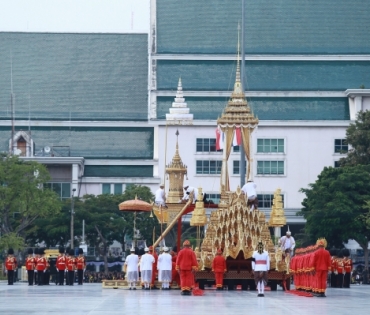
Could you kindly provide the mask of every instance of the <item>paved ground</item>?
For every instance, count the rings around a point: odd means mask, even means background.
[[[283,291],[267,292],[264,298],[257,298],[256,292],[228,291],[220,291],[206,290],[204,296],[180,296],[179,290],[167,291],[144,291],[140,290],[132,291],[126,290],[102,289],[100,284],[86,284],[82,286],[65,286],[61,287],[53,285],[40,287],[34,286],[30,287],[23,283],[17,283],[10,287],[4,282],[0,282],[0,315],[58,314],[89,315],[121,314],[149,315],[153,314],[204,315],[226,314],[277,315],[303,315],[307,314],[314,315],[330,314],[335,315],[345,315],[352,314],[356,315],[369,314],[370,306],[370,285],[354,286],[349,289],[328,289],[327,298],[301,297],[285,293]]]

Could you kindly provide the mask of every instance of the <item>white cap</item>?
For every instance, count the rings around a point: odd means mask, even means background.
[[[146,246],[144,249],[145,252],[148,252],[149,250],[148,246],[147,248]]]
[[[167,247],[163,247],[163,251],[166,252],[170,251],[169,250],[169,248]]]
[[[291,232],[289,231],[286,232],[287,235],[291,235]]]
[[[164,187],[165,186],[164,183],[162,183],[158,186],[160,187]]]

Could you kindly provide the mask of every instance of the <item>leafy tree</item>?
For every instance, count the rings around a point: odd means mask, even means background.
[[[5,250],[11,248],[12,248],[15,250],[19,250],[24,248],[24,240],[23,238],[16,235],[14,235],[16,234],[12,232],[5,235],[0,238],[0,253]]]
[[[357,120],[348,127],[346,133],[346,140],[349,145],[353,148],[349,150],[347,157],[341,159],[340,162],[341,166],[367,165],[370,165],[370,111],[360,111],[357,116]]]
[[[34,161],[30,162],[22,160],[16,156],[8,156],[2,155],[0,158],[0,218],[1,222],[0,231],[3,236],[9,235],[9,239],[15,240],[18,237],[25,237],[26,231],[33,227],[36,219],[55,216],[60,210],[60,201],[56,193],[49,189],[43,188],[43,184],[50,180],[50,176],[45,166]]]
[[[302,203],[303,208],[299,214],[304,216],[307,221],[305,230],[312,238],[325,237],[332,246],[341,247],[343,243],[351,239],[357,241],[364,251],[366,271],[368,267],[368,243],[370,239],[370,230],[363,218],[367,211],[366,207],[367,203],[370,199],[370,166],[357,165],[352,167],[343,167],[339,168],[325,167],[314,184],[309,184],[310,188],[300,190],[307,195]]]

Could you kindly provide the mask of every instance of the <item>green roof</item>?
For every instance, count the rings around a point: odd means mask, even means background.
[[[256,98],[248,98],[248,102],[255,115],[261,120],[349,120],[349,107],[347,98],[319,98],[297,97],[260,97]],[[194,114],[194,119],[215,120],[220,117],[224,109],[227,104],[228,98],[214,97],[186,97],[187,106],[190,108],[190,113]],[[165,114],[169,113],[169,109],[172,105],[173,97],[157,97],[157,119],[165,119]]]
[[[150,127],[137,128],[125,127],[109,128],[87,127],[34,127],[31,130],[33,140],[35,144],[35,153],[40,155],[40,151],[46,146],[53,147],[57,155],[68,156],[69,151],[71,156],[76,156],[88,158],[134,159],[153,159],[154,128]],[[8,151],[11,134],[11,127],[0,127],[0,151]],[[15,131],[22,130],[28,130],[27,126],[17,126]]]
[[[261,54],[355,54],[370,54],[370,6],[367,0],[323,0],[319,1],[305,0],[259,0],[257,1],[245,1],[245,41],[246,53]],[[156,0],[157,22],[157,53],[235,53],[236,49],[238,24],[241,20],[241,14],[242,2],[233,0],[214,0],[210,1],[190,0],[185,1],[163,0]]]
[[[361,85],[370,86],[370,61],[246,61],[246,90],[285,90],[289,91],[300,90],[319,90],[323,91],[330,90],[344,90],[352,88],[360,88]],[[184,90],[215,90],[232,91],[235,80],[236,61],[192,61],[170,60],[157,60],[157,90],[176,90],[178,78],[181,77]]]
[[[0,32],[0,118],[10,119],[11,58],[13,73],[13,88],[15,96],[15,114],[17,118],[28,118],[30,108],[31,119],[64,120],[147,120],[148,116],[148,34],[74,34],[52,33],[16,33]]]

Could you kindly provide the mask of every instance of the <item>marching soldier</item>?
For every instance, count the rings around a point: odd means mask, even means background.
[[[353,263],[351,259],[349,258],[350,254],[349,250],[348,249],[344,249],[343,251],[344,259],[343,261],[344,265],[344,273],[345,271],[343,286],[345,288],[350,288],[351,276],[352,271],[353,267]]]
[[[41,286],[43,285],[44,275],[46,269],[47,263],[47,261],[45,257],[44,256],[44,251],[43,249],[39,249],[38,254],[39,252],[39,256],[36,260],[36,266],[38,282],[38,285]]]
[[[331,272],[331,259],[330,254],[325,248],[327,244],[325,239],[318,239],[316,245],[319,247],[314,256],[313,264],[314,268],[314,272],[316,277],[315,284],[316,288],[313,290],[316,294],[316,296],[321,297],[326,297],[325,293],[327,285],[327,278],[328,272]]]
[[[222,255],[222,250],[218,248],[217,252],[217,256],[213,259],[212,266],[212,270],[215,274],[216,290],[222,290],[223,288],[223,277],[225,272],[227,271],[226,262],[225,258]]]
[[[34,252],[35,256],[35,262],[34,277],[34,284],[37,285],[38,285],[38,274],[37,269],[36,267],[38,258],[40,257],[39,252],[40,249],[36,248],[35,248]]]
[[[68,279],[68,283],[71,287],[74,283],[74,281],[76,266],[76,260],[74,256],[74,253],[73,249],[70,249],[69,254],[69,256],[67,260],[67,267],[68,273],[67,275]]]
[[[83,274],[86,267],[86,260],[83,254],[83,249],[79,247],[78,252],[79,256],[76,259],[77,270],[78,280],[78,285],[82,285],[83,283]]]
[[[44,276],[44,285],[49,285],[50,283],[50,259],[45,257],[46,261],[46,266]]]
[[[28,284],[29,286],[33,286],[34,278],[34,273],[35,269],[36,261],[33,255],[33,251],[30,247],[28,250],[28,256],[26,259],[25,266],[27,271],[28,277]]]
[[[344,273],[345,273],[344,269],[344,265],[343,252],[341,249],[338,254],[338,258],[336,259],[337,273],[337,287],[339,288],[343,288]]]
[[[17,266],[17,261],[15,257],[14,256],[14,250],[11,248],[9,248],[8,253],[8,255],[5,261],[5,265],[7,272],[8,281],[8,285],[13,285],[14,283],[14,271],[16,270]]]
[[[329,251],[331,255],[331,268],[332,272],[330,276],[330,284],[333,288],[337,287],[337,255],[338,251],[336,249],[332,249]]]
[[[65,251],[63,247],[60,247],[59,250],[59,254],[56,261],[56,266],[58,277],[57,284],[62,285],[64,285],[64,277],[66,269],[66,258],[64,252]]]

